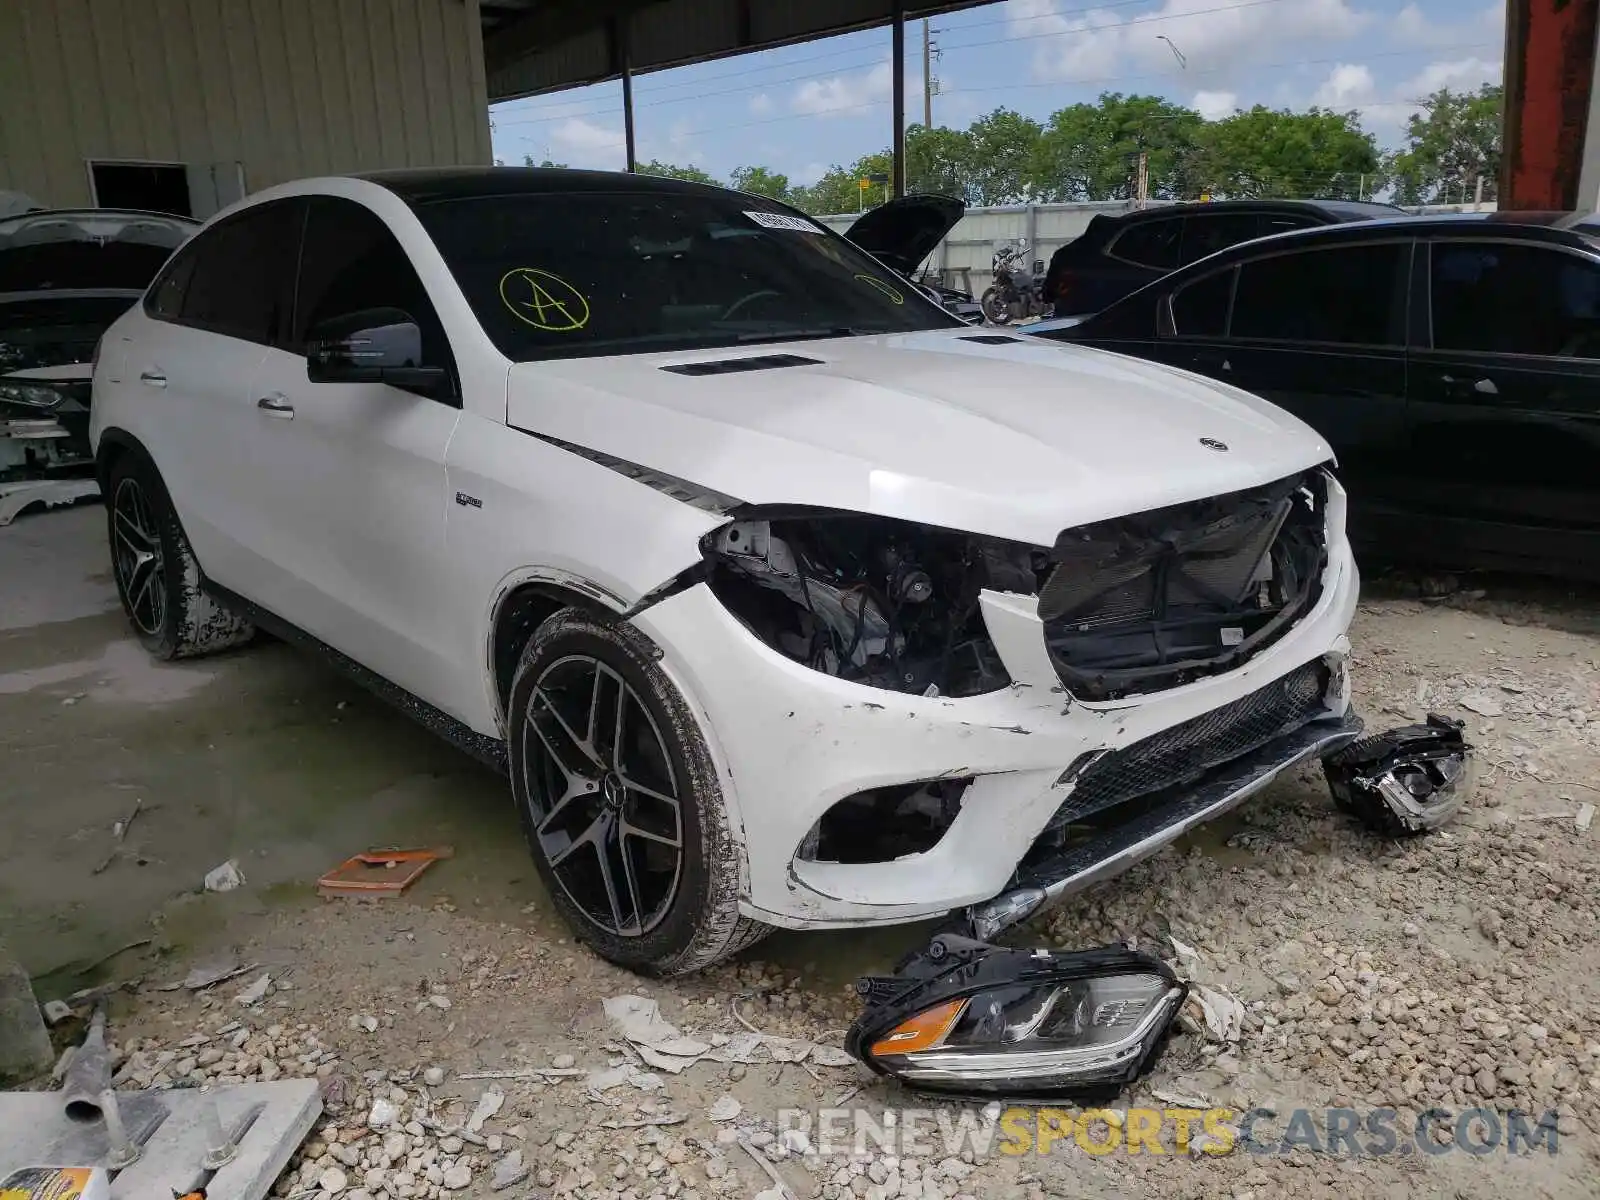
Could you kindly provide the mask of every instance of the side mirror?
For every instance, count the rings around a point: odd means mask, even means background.
[[[412,390],[431,392],[446,384],[449,375],[443,368],[423,365],[423,341],[419,324],[401,309],[377,308],[345,315],[320,323],[311,329],[307,340],[307,377],[313,383],[383,383]]]

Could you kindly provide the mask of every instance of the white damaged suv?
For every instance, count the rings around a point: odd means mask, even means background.
[[[1345,639],[1359,588],[1328,445],[1303,423],[1251,395],[1174,369],[963,325],[842,237],[768,199],[646,176],[499,168],[315,179],[266,190],[218,216],[171,259],[144,299],[104,336],[94,376],[93,437],[118,588],[136,633],[157,656],[188,656],[240,643],[259,625],[315,649],[508,774],[533,855],[552,896],[579,935],[612,961],[655,974],[694,970],[752,943],[765,929],[873,926],[949,914],[987,938],[1065,893],[1111,875],[1257,790],[1285,768],[1353,740]]]

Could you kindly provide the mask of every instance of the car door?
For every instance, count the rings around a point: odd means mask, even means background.
[[[1436,239],[1427,247],[1428,322],[1411,364],[1412,500],[1450,560],[1461,566],[1531,567],[1600,576],[1600,259],[1574,248],[1513,239]]]
[[[1217,378],[1269,399],[1306,421],[1331,443],[1351,498],[1352,531],[1356,537],[1376,537],[1392,503],[1395,475],[1404,469],[1409,446],[1406,419],[1406,339],[1411,239],[1392,238],[1287,251],[1279,248],[1237,261],[1225,327],[1217,321],[1225,275],[1202,280],[1174,292],[1169,310],[1175,347],[1166,360]]]
[[[430,701],[451,671],[442,624],[451,581],[442,568],[447,504],[445,454],[461,413],[457,385],[428,395],[383,383],[314,383],[308,378],[306,348],[322,327],[333,327],[375,309],[401,310],[423,329],[424,365],[444,366],[456,378],[447,339],[425,288],[397,239],[379,216],[354,200],[321,195],[309,199],[291,331],[283,346],[268,351],[250,379],[255,454],[273,470],[260,478],[264,501],[284,516],[274,534],[274,558],[282,570],[281,586],[265,603],[279,615],[375,672]]]
[[[252,598],[271,577],[270,534],[280,515],[241,483],[255,468],[252,437],[257,425],[248,385],[272,343],[280,337],[288,319],[302,202],[295,198],[248,208],[206,229],[189,242],[155,282],[126,346],[121,378],[144,399],[135,431],[152,455],[203,570],[213,580]]]

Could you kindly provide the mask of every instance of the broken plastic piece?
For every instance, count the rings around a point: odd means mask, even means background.
[[[1425,724],[1401,727],[1360,740],[1322,759],[1324,770],[1335,803],[1375,830],[1393,836],[1413,835],[1438,829],[1457,814],[1473,782],[1472,748],[1463,737],[1464,722],[1430,713]]]
[[[435,862],[452,857],[453,850],[450,846],[424,849],[376,849],[355,855],[318,879],[318,893],[325,897],[348,896],[383,897],[400,895]]]

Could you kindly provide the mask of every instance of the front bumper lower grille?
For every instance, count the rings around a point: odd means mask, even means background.
[[[1133,799],[1195,781],[1213,769],[1249,753],[1325,713],[1330,672],[1325,663],[1317,659],[1239,699],[1122,748],[1099,755],[1084,768],[1076,764],[1064,774],[1063,780],[1077,774],[1076,787],[1051,820],[1048,831],[1056,831]]]

